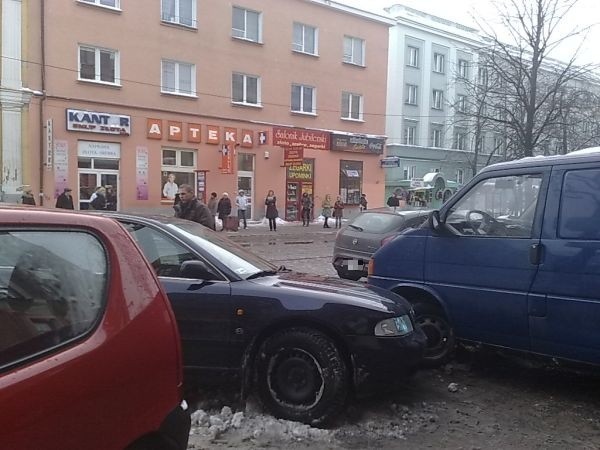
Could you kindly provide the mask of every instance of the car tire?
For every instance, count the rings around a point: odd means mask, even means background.
[[[449,361],[452,357],[456,346],[453,328],[442,309],[429,303],[421,302],[416,302],[412,305],[415,312],[415,321],[427,337],[427,344],[421,366],[429,368],[439,367]]]
[[[260,347],[257,364],[257,390],[263,405],[277,417],[300,422],[315,426],[326,425],[340,412],[346,402],[349,389],[349,381],[348,370],[340,352],[335,343],[321,332],[307,328],[291,328],[269,337]]]

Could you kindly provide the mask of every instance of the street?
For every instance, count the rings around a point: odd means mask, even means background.
[[[489,351],[469,351],[461,350],[456,360],[439,369],[420,371],[400,386],[369,398],[352,402],[333,428],[323,430],[296,423],[276,419],[264,412],[254,397],[250,397],[244,408],[238,404],[238,388],[203,389],[191,400],[193,424],[188,449],[219,448],[298,448],[339,449],[348,448],[473,449],[496,448],[529,449],[600,449],[600,378],[598,374],[534,367],[530,363]],[[280,225],[277,232],[269,232],[264,225],[253,225],[236,233],[228,233],[232,240],[278,265],[300,271],[331,276],[336,276],[331,264],[331,255],[336,231],[315,223],[307,229],[294,224]]]

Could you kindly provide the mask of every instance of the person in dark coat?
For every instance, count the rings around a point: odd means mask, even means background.
[[[365,210],[367,210],[368,202],[366,196],[366,194],[362,193],[360,199],[359,203],[360,205],[360,210],[361,212]]]
[[[212,192],[209,200],[207,206],[215,219],[216,221],[217,211],[218,202],[217,198],[217,194],[216,192]]]
[[[71,193],[73,189],[66,187],[62,193],[58,197],[56,203],[56,208],[67,209],[74,210],[74,206],[73,199]]]
[[[335,228],[341,228],[342,224],[344,205],[342,201],[341,196],[338,196],[336,202],[334,203],[333,210],[333,216],[335,219]]]
[[[266,218],[268,218],[270,231],[276,231],[276,219],[278,216],[278,211],[276,205],[276,197],[273,190],[269,190],[267,195],[265,199],[266,211]]]
[[[22,198],[22,204],[36,206],[36,202],[32,192],[31,188],[25,188],[22,195],[21,200]]]
[[[228,192],[223,192],[222,196],[217,205],[217,209],[218,217],[222,222],[222,227],[221,231],[224,231],[227,225],[227,220],[231,213],[232,207],[231,201],[228,196]]]
[[[215,231],[215,224],[214,217],[206,206],[199,200],[196,197],[191,186],[183,183],[179,188],[180,203],[175,206],[179,206],[175,211],[175,217],[193,221],[205,226]]]
[[[307,192],[303,192],[301,200],[301,213],[303,224],[303,226],[309,226],[311,215],[311,210],[313,206],[312,200]]]
[[[116,211],[117,209],[117,195],[112,186],[113,185],[107,185],[105,186],[106,192],[106,209],[112,211]]]

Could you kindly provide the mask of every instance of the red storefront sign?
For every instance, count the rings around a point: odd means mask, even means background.
[[[303,163],[303,151],[304,151],[303,147],[289,147],[284,149],[284,167],[301,166]]]
[[[302,147],[307,149],[330,150],[330,133],[328,132],[308,130],[293,128],[273,127],[273,146],[290,147]]]

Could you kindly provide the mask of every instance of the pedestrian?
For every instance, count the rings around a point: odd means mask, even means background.
[[[106,192],[106,210],[115,211],[117,210],[117,196],[112,185],[107,185],[105,186]]]
[[[62,193],[58,196],[55,207],[57,208],[74,210],[74,205],[72,195],[71,196],[72,189],[68,187],[65,187]]]
[[[309,226],[311,215],[311,210],[313,206],[312,200],[307,192],[303,192],[301,200],[301,213],[303,224],[303,226]]]
[[[268,218],[270,231],[276,231],[276,220],[278,216],[278,212],[276,204],[276,197],[273,190],[269,190],[267,195],[265,199],[266,211],[266,218]]]
[[[360,210],[361,212],[367,210],[368,200],[367,202],[366,194],[362,193],[359,202],[360,206]]]
[[[101,186],[96,189],[90,200],[89,207],[90,210],[106,210],[106,189]]]
[[[215,223],[214,218],[207,206],[202,203],[195,195],[192,187],[187,184],[182,184],[179,188],[179,192],[180,202],[175,212],[176,217],[196,222],[212,230],[215,230]]]
[[[228,196],[228,192],[224,192],[221,198],[218,202],[217,207],[218,218],[222,221],[222,229],[219,231],[224,231],[227,226],[227,221],[231,213],[232,207],[231,201]]]
[[[387,199],[387,204],[389,207],[393,207],[394,209],[400,206],[400,200],[396,191],[394,191],[392,195]]]
[[[25,187],[21,198],[23,204],[29,205],[36,206],[36,202],[32,192],[31,188],[27,187]]]
[[[247,227],[246,208],[247,210],[248,199],[245,195],[244,190],[239,190],[238,195],[236,198],[236,204],[238,212],[238,221],[243,221],[243,228],[246,229]]]
[[[175,196],[173,204],[173,208],[175,212],[175,217],[178,217],[178,214],[181,210],[181,197],[179,191]]]
[[[218,200],[217,199],[217,194],[216,192],[212,192],[209,200],[207,205],[216,223],[217,213]]]
[[[336,202],[334,203],[333,216],[335,219],[335,228],[341,228],[343,215],[344,205],[342,201],[341,196],[337,196]]]
[[[324,223],[323,228],[331,228],[328,224],[328,220],[332,215],[332,210],[331,195],[326,193],[324,201],[323,199],[321,206],[322,208],[322,214],[324,218]]]
[[[171,200],[175,200],[175,195],[179,192],[179,188],[176,182],[175,183],[176,178],[175,174],[169,173],[166,181],[163,187],[162,193],[164,198]]]

